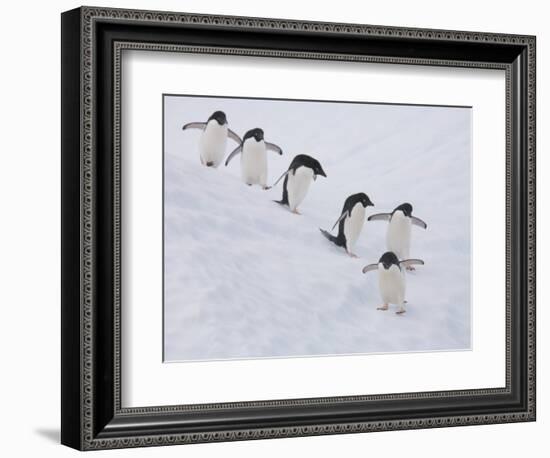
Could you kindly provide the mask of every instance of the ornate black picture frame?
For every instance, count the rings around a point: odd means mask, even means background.
[[[535,37],[530,36],[314,22],[82,7],[62,14],[62,444],[84,450],[406,429],[528,421],[535,421]],[[122,49],[314,59],[500,69],[506,71],[506,197],[506,384],[504,388],[359,396],[133,408],[121,407],[120,299],[120,211],[120,58]]]

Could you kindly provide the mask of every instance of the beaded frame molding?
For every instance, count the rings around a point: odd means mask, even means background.
[[[530,36],[237,17],[85,7],[62,13],[62,426],[61,443],[83,450],[361,432],[528,421],[535,421],[535,39]],[[502,388],[339,397],[132,408],[121,407],[120,294],[121,139],[120,134],[121,54],[125,50],[137,50],[272,57],[500,69],[506,74],[506,386]]]

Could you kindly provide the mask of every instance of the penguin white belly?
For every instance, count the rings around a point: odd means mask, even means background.
[[[365,209],[361,203],[356,203],[352,209],[350,216],[346,217],[344,221],[344,234],[346,241],[346,247],[348,251],[351,251],[357,240],[360,234],[364,224],[365,218]]]
[[[384,269],[383,265],[379,264],[378,270],[379,274],[379,288],[381,297],[384,304],[394,304],[399,306],[403,305],[405,293],[405,277],[397,265],[392,265],[388,270]]]
[[[258,184],[265,187],[267,182],[267,157],[265,144],[263,141],[257,142],[254,140],[247,140],[244,145],[241,155],[241,173],[242,179],[245,183],[250,185],[254,184]]]
[[[294,173],[290,172],[288,175],[287,188],[288,201],[290,210],[293,211],[301,204],[304,199],[313,180],[313,176],[314,174],[312,168],[301,166],[296,169]]]
[[[199,147],[201,162],[206,165],[210,163],[215,167],[219,166],[223,160],[225,154],[227,142],[227,125],[220,126],[215,120],[211,120],[207,125],[201,136],[199,143]]]
[[[409,258],[411,231],[411,220],[399,211],[394,214],[388,226],[387,235],[387,250],[395,253],[400,261]]]

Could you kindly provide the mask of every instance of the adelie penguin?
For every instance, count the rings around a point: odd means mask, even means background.
[[[248,130],[241,143],[228,157],[225,163],[226,167],[237,154],[241,153],[241,176],[243,181],[248,185],[258,184],[264,189],[270,189],[267,185],[267,175],[268,171],[267,162],[267,150],[273,151],[280,155],[284,154],[278,145],[264,141],[264,131],[259,128]]]
[[[362,269],[363,273],[378,270],[379,291],[383,304],[377,309],[385,311],[388,310],[390,303],[398,306],[397,314],[401,314],[405,313],[405,303],[406,281],[403,269],[415,265],[424,265],[423,261],[419,259],[408,259],[400,261],[395,253],[390,251],[383,254],[377,264],[369,264]]]
[[[223,111],[216,111],[210,116],[206,122],[193,122],[186,124],[182,127],[183,130],[192,129],[200,129],[202,132],[199,142],[199,150],[201,163],[208,167],[218,167],[222,162],[225,154],[228,137],[239,144],[243,143],[241,139],[235,132],[228,128],[228,124],[226,116]]]
[[[385,221],[389,221],[386,237],[386,243],[388,251],[394,252],[400,260],[409,258],[411,235],[411,226],[415,225],[427,230],[427,224],[419,218],[412,215],[413,209],[411,203],[404,203],[395,208],[391,213],[380,213],[369,216],[368,221],[375,221],[380,220]],[[407,270],[414,270],[414,266],[407,266]]]
[[[321,233],[329,240],[337,245],[345,248],[347,253],[352,257],[357,257],[352,250],[362,230],[365,220],[365,210],[367,206],[375,206],[365,193],[358,193],[350,196],[345,200],[341,214],[331,230],[333,230],[338,224],[338,236],[331,235],[327,230],[320,229]]]
[[[301,154],[294,157],[288,169],[278,179],[273,186],[277,185],[280,180],[284,178],[283,187],[282,199],[274,202],[288,206],[289,210],[296,214],[300,214],[298,207],[303,201],[307,193],[312,182],[316,180],[317,176],[322,176],[326,178],[326,174],[318,161],[312,157],[304,154]]]

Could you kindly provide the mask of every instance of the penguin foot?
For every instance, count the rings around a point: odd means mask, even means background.
[[[394,313],[396,313],[396,314],[400,315],[405,313],[407,311],[404,309],[400,309]]]
[[[389,306],[388,304],[383,304],[383,305],[377,308],[377,310],[387,311]]]
[[[265,185],[263,186],[262,187],[263,190],[268,190],[272,188],[273,187]]]
[[[301,215],[301,213],[296,209],[291,210],[292,213],[299,215]]]
[[[352,252],[348,251],[346,251],[348,255],[352,258],[358,258],[358,256]]]
[[[405,267],[407,268],[406,269],[407,271],[411,271],[411,272],[416,270],[414,266],[410,265],[409,265]]]
[[[252,186],[252,184],[250,183],[245,183],[249,186]]]

